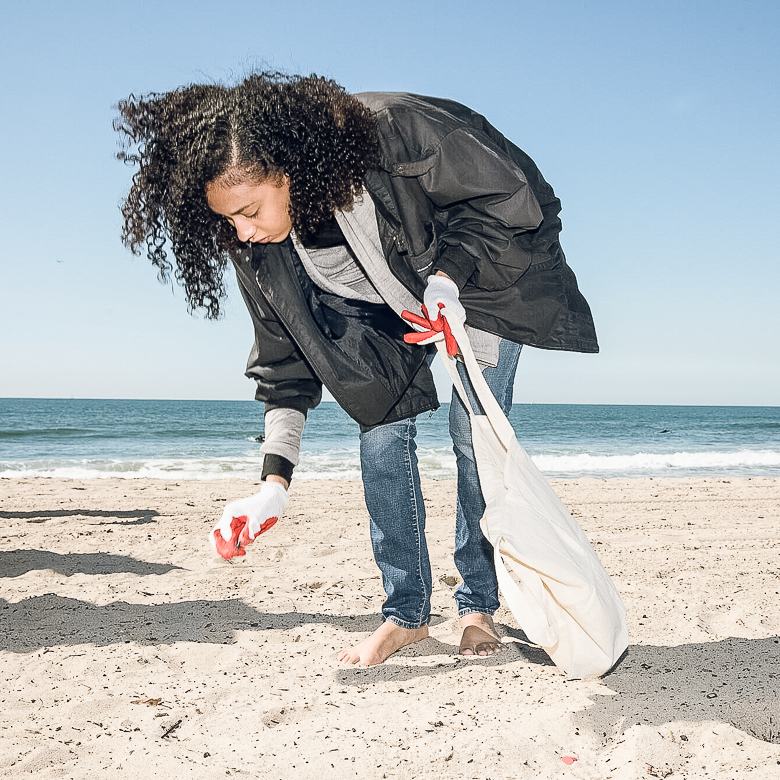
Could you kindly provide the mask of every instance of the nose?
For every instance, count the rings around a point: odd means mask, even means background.
[[[238,239],[243,242],[249,241],[256,232],[256,228],[248,219],[237,216],[234,219],[234,224],[237,234]]]

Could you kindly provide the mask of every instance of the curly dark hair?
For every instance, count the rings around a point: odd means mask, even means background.
[[[114,128],[122,137],[118,159],[136,167],[130,191],[121,207],[123,218],[122,241],[136,256],[144,252],[159,271],[160,280],[167,281],[173,268],[165,247],[172,251],[176,264],[175,278],[183,285],[190,310],[203,309],[209,318],[217,318],[225,295],[224,272],[230,258],[244,247],[227,221],[210,210],[206,198],[206,184],[218,180],[221,185],[278,181],[282,175],[289,177],[291,220],[298,235],[306,237],[331,218],[336,209],[348,208],[362,189],[366,172],[379,166],[379,148],[374,118],[367,108],[333,81],[314,75],[305,77],[273,72],[253,73],[236,85],[192,85],[161,94],[133,95],[118,103]]]

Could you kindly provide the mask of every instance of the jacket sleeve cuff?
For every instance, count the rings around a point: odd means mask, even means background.
[[[429,273],[434,275],[437,271],[441,271],[451,278],[457,285],[461,291],[476,269],[476,261],[471,255],[462,249],[451,246],[446,248],[442,254],[433,264]]]
[[[267,454],[264,458],[261,480],[265,480],[268,475],[275,475],[281,477],[289,483],[291,482],[294,468],[294,464],[282,456],[274,454]]]
[[[307,397],[300,396],[282,400],[280,403],[274,403],[270,401],[264,401],[265,409],[266,412],[276,408],[293,409],[300,412],[305,418],[309,412],[313,407],[311,399]]]

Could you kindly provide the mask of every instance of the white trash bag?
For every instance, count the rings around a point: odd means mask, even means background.
[[[543,648],[557,666],[573,679],[601,676],[611,669],[628,647],[625,609],[619,594],[583,531],[519,443],[509,422],[483,378],[462,324],[454,317],[448,321],[466,365],[471,383],[485,413],[481,416],[472,412],[454,360],[448,356],[443,342],[438,342],[440,355],[470,415],[475,457],[486,508],[481,524],[482,531],[493,546],[499,587],[506,603],[529,640]]]

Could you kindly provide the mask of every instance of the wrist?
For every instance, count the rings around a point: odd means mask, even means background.
[[[294,464],[283,456],[271,453],[265,455],[263,465],[261,476],[261,480],[266,481],[269,477],[273,477],[287,488],[291,482],[294,468]]]
[[[466,253],[451,246],[444,254],[436,259],[430,271],[431,275],[443,274],[453,281],[461,291],[476,269],[476,262]]]
[[[281,484],[284,489],[287,490],[290,484],[288,480],[283,477],[279,475],[273,474],[269,474],[265,476],[264,481],[268,483],[274,483]]]

